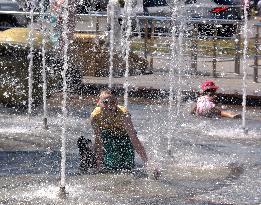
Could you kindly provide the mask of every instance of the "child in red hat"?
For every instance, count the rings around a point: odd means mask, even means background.
[[[192,114],[196,114],[198,116],[212,117],[216,117],[220,116],[222,117],[237,118],[242,117],[240,116],[242,115],[231,112],[225,111],[217,107],[215,102],[216,92],[216,91],[219,87],[215,85],[215,83],[214,82],[210,80],[206,80],[203,84],[201,84],[202,93],[201,95],[197,100],[196,106],[194,108],[193,107]]]

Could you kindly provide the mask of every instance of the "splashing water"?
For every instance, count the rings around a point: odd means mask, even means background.
[[[243,34],[244,38],[243,57],[243,68],[242,66],[243,72],[243,77],[242,81],[243,85],[242,86],[243,94],[242,99],[243,97],[242,106],[242,127],[245,132],[246,130],[246,97],[247,93],[246,89],[247,89],[246,81],[247,73],[246,69],[247,63],[247,56],[248,38],[248,15],[247,8],[249,4],[248,0],[244,0],[244,19]]]
[[[126,28],[125,45],[126,45],[125,50],[125,59],[126,67],[124,77],[125,77],[124,88],[125,92],[124,93],[124,106],[127,107],[128,107],[128,90],[129,84],[128,80],[129,72],[129,62],[130,44],[130,40],[129,40],[131,33],[131,27],[132,19],[131,21],[132,7],[132,0],[125,2],[125,20],[127,21],[126,24]]]
[[[28,36],[28,40],[30,49],[29,52],[28,57],[29,61],[28,72],[28,111],[29,121],[31,116],[32,110],[32,103],[33,99],[32,98],[33,80],[33,59],[34,41],[33,37],[34,27],[34,14],[35,6],[36,6],[34,1],[33,1],[29,3],[30,7],[30,28]]]
[[[186,12],[182,11],[182,15],[179,15],[179,18],[177,19],[180,23],[178,31],[178,38],[177,53],[177,57],[178,66],[177,64],[178,74],[178,85],[176,95],[176,103],[177,101],[175,120],[175,125],[176,127],[179,120],[180,122],[181,115],[180,117],[181,112],[180,112],[182,97],[182,93],[181,93],[183,81],[182,78],[182,70],[181,66],[183,66],[184,55],[183,54],[183,47],[184,31],[186,31],[186,18],[183,14]],[[180,7],[179,6],[179,10],[181,10],[184,8]]]
[[[46,38],[47,40],[46,31],[47,31],[45,19],[45,13],[44,15],[45,9],[44,4],[44,0],[41,0],[40,5],[40,12],[41,18],[40,16],[41,22],[41,33],[43,34],[42,45],[42,70],[43,88],[43,116],[44,128],[48,127],[47,126],[47,88],[46,71],[46,49]]]
[[[135,18],[136,24],[136,31],[138,34],[138,39],[141,39],[141,34],[140,21],[138,17],[136,15],[136,20]]]
[[[151,108],[148,112],[151,116],[151,119],[141,119],[147,122],[148,135],[145,136],[157,159],[163,160],[165,156],[162,156],[166,146],[161,144],[162,139],[167,136],[168,144],[168,150],[173,150],[170,146],[171,137],[175,136],[181,147],[178,152],[174,152],[176,163],[172,161],[164,161],[165,169],[165,179],[156,183],[146,179],[136,180],[128,176],[115,178],[110,178],[110,176],[70,176],[68,173],[68,180],[65,176],[65,172],[72,168],[72,166],[65,167],[66,159],[66,137],[73,144],[76,128],[69,133],[66,124],[72,123],[72,126],[79,126],[76,133],[81,132],[86,133],[82,129],[84,126],[84,119],[68,117],[67,102],[67,93],[66,72],[68,68],[68,52],[69,40],[67,35],[68,31],[68,0],[64,2],[65,12],[63,16],[63,32],[62,36],[64,45],[63,50],[64,61],[62,74],[63,82],[62,121],[54,129],[56,132],[51,133],[54,139],[60,131],[57,127],[62,127],[61,168],[61,187],[65,187],[66,183],[70,185],[69,190],[72,203],[91,200],[93,199],[89,196],[95,195],[93,198],[98,199],[96,204],[101,204],[101,200],[108,192],[108,197],[103,200],[104,204],[126,204],[115,200],[121,197],[127,198],[126,203],[134,204],[137,199],[137,204],[146,203],[153,203],[153,197],[158,198],[155,203],[162,199],[162,204],[168,204],[170,199],[174,203],[178,189],[188,193],[189,198],[185,198],[184,201],[193,200],[192,194],[201,197],[197,191],[202,193],[208,189],[216,193],[212,187],[208,188],[206,182],[210,184],[214,184],[216,179],[225,179],[220,183],[225,183],[226,177],[230,175],[230,169],[226,166],[231,162],[238,161],[243,164],[251,164],[251,170],[255,169],[259,165],[257,160],[253,160],[253,156],[258,157],[257,151],[259,147],[252,147],[248,146],[249,141],[243,135],[239,136],[239,131],[235,129],[237,127],[236,122],[234,127],[226,127],[227,122],[223,124],[226,129],[208,130],[205,133],[201,130],[209,129],[210,121],[202,124],[194,122],[195,118],[188,121],[192,124],[184,127],[190,129],[187,135],[185,130],[174,133],[177,119],[173,117],[182,112],[181,101],[179,97],[180,87],[177,93],[177,106],[176,115],[173,115],[174,103],[174,72],[177,68],[180,82],[181,73],[180,66],[182,58],[182,43],[183,33],[179,33],[178,44],[176,34],[176,26],[173,26],[172,35],[172,59],[175,64],[169,70],[170,90],[169,103],[168,107]],[[33,187],[31,191],[26,192],[25,195],[19,195],[21,201],[26,197],[33,202],[36,199],[41,198],[53,200],[57,199],[56,193],[58,187],[46,184],[46,185]],[[9,176],[19,184],[13,185],[9,185],[10,189],[14,189],[22,192],[26,189],[28,178],[33,182],[31,174],[28,174],[27,178],[23,177],[13,179],[15,177]],[[240,188],[241,183],[250,184],[243,181],[249,176],[244,175],[237,184],[231,183],[229,188],[232,187],[239,190],[239,194],[244,193]],[[0,133],[21,133],[23,134],[29,132],[24,129],[16,130],[12,129],[7,130],[1,128]],[[125,78],[128,86],[128,56],[129,48],[127,46],[125,55],[126,66]],[[140,118],[144,118],[144,110],[138,107],[134,119]],[[129,46],[128,42],[131,27],[128,27],[126,31],[126,45]],[[31,140],[37,142],[35,135],[35,130],[30,130]],[[112,37],[110,50],[113,58],[114,42],[114,37]],[[172,15],[176,20],[178,7],[174,6]],[[126,106],[128,106],[128,88],[125,87],[125,92]],[[238,143],[230,143],[229,138],[239,138]],[[45,41],[43,40],[42,54],[44,61],[45,51]],[[260,136],[257,132],[253,143],[259,142]],[[46,132],[42,132],[39,138],[46,139]],[[70,184],[70,179],[76,184],[81,183],[81,186],[74,186]],[[221,123],[214,119],[215,124],[211,124],[214,127]],[[188,183],[200,185],[196,187],[189,187]],[[246,56],[247,43],[244,42],[244,48]],[[43,79],[45,79],[44,74],[45,61],[43,64]],[[131,12],[127,10],[126,16],[130,17]],[[185,30],[181,24],[179,32]],[[255,185],[255,180],[251,180],[249,183]],[[53,121],[57,120],[57,116],[53,115]],[[42,164],[35,168],[43,169]],[[131,20],[127,18],[129,21],[126,25],[131,25]],[[112,78],[113,61],[110,76]],[[214,194],[207,192],[208,197]],[[76,151],[74,150],[72,154],[76,156]],[[44,178],[46,178],[46,174],[42,171]],[[244,90],[246,93],[246,85],[244,84]],[[194,129],[195,124],[200,127]],[[230,194],[236,196],[238,192]],[[229,196],[228,203],[232,201]],[[247,112],[244,107],[242,112]],[[75,149],[75,144],[70,148]],[[24,184],[19,181],[24,179]],[[114,30],[114,26],[111,26],[111,30]],[[110,87],[112,83],[112,79],[110,79]],[[182,186],[176,186],[179,182]],[[145,129],[141,128],[138,130],[142,131]],[[207,186],[201,189],[200,186]],[[47,109],[45,104],[43,109]],[[135,122],[140,125],[140,121]],[[61,160],[58,156],[56,160]],[[258,175],[253,175],[256,179]],[[78,122],[82,123],[80,127]],[[191,192],[186,190],[190,188]],[[203,200],[202,203],[208,203]],[[59,147],[60,143],[56,142]],[[8,174],[12,173],[12,169]],[[142,201],[138,201],[140,197]],[[244,74],[244,81],[246,77]]]
[[[114,63],[113,65],[114,53],[114,34],[115,20],[114,22],[115,16],[115,2],[112,0],[110,0],[108,4],[107,19],[110,28],[109,33],[110,45],[109,54],[110,52],[109,61],[109,80],[108,85],[110,89],[112,86],[113,69]]]
[[[168,134],[167,132],[168,140],[168,149],[170,153],[171,147],[171,143],[172,133],[174,128],[173,123],[173,111],[174,93],[174,83],[175,79],[174,72],[177,66],[177,56],[176,37],[176,23],[178,7],[177,5],[177,1],[176,0],[173,2],[172,13],[172,23],[173,21],[172,29],[172,33],[171,52],[171,61],[174,62],[174,66],[171,66],[169,70],[169,86],[170,84],[169,93],[169,103],[168,122],[169,122],[168,129]]]
[[[63,123],[61,141],[62,139],[61,154],[62,157],[61,162],[61,187],[65,187],[65,172],[66,152],[66,134],[65,136],[66,130],[67,115],[68,111],[66,106],[67,100],[67,80],[66,75],[68,68],[68,48],[69,44],[68,33],[69,32],[68,25],[68,19],[69,13],[68,9],[69,5],[68,0],[65,0],[64,3],[63,23],[63,27],[62,38],[64,43],[63,52],[64,57],[63,60],[63,70],[62,74],[63,80],[63,98],[62,103],[63,119]]]

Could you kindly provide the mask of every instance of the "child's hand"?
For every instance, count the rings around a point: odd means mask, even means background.
[[[157,168],[155,168],[152,174],[153,174],[153,178],[156,180],[158,180],[161,175],[161,173],[159,169]]]
[[[161,175],[161,172],[158,166],[154,164],[150,164],[146,163],[145,165],[145,169],[147,170],[149,176],[154,179],[157,180],[158,180]]]

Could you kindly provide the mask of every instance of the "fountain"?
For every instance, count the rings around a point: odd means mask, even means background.
[[[30,18],[31,20],[30,25],[30,29],[28,37],[28,40],[30,49],[28,57],[29,61],[28,72],[28,89],[29,87],[28,94],[28,112],[29,118],[30,118],[32,110],[32,92],[33,80],[32,76],[33,58],[33,52],[34,48],[33,41],[32,37],[33,39],[34,24],[34,20],[33,15],[36,5],[35,6],[36,2],[34,1],[33,1],[29,3],[30,8],[31,6],[30,13]]]
[[[124,18],[125,22],[124,23],[126,26],[125,31],[126,29],[125,40],[123,42],[125,46],[125,61],[126,67],[124,77],[125,77],[124,90],[125,90],[124,97],[124,106],[127,107],[128,107],[128,95],[129,89],[128,91],[129,84],[128,80],[129,72],[129,63],[130,45],[130,38],[132,26],[132,19],[131,21],[132,9],[133,1],[131,0],[125,3],[125,14]]]
[[[243,29],[244,33],[244,41],[243,58],[243,80],[242,78],[243,83],[242,87],[243,91],[243,97],[242,108],[243,106],[242,113],[242,128],[244,133],[247,134],[246,121],[246,87],[247,89],[246,80],[247,75],[246,66],[247,51],[248,43],[247,33],[248,23],[248,16],[247,7],[249,6],[248,1],[249,0],[245,0],[244,3],[244,25]]]
[[[90,123],[87,119],[95,105],[95,97],[89,89],[80,95],[68,89],[67,71],[72,65],[68,60],[83,54],[71,55],[70,45],[77,45],[74,51],[78,48],[83,50],[85,45],[96,45],[97,51],[104,49],[93,42],[93,35],[82,44],[75,44],[70,42],[68,23],[68,0],[65,0],[62,27],[62,38],[63,45],[61,50],[63,59],[62,74],[62,89],[48,97],[47,91],[52,84],[48,79],[49,73],[57,65],[49,66],[48,61],[48,45],[45,41],[45,35],[39,38],[42,55],[40,59],[42,65],[38,71],[41,75],[43,107],[30,108],[30,122],[27,114],[17,111],[11,107],[0,106],[0,134],[1,138],[0,151],[0,162],[1,166],[0,177],[0,204],[28,204],[32,203],[47,204],[123,204],[254,204],[260,204],[260,168],[260,132],[260,108],[251,107],[243,108],[243,129],[248,122],[249,135],[245,135],[239,127],[241,120],[197,118],[189,114],[189,103],[182,100],[181,92],[186,84],[195,78],[183,78],[181,67],[182,59],[187,57],[182,47],[184,37],[182,31],[177,35],[177,29],[183,28],[184,24],[173,27],[171,38],[171,59],[176,61],[170,67],[167,79],[163,84],[168,84],[169,92],[169,98],[136,99],[129,95],[136,89],[131,87],[136,80],[152,81],[149,75],[133,76],[129,73],[133,65],[129,63],[130,54],[130,41],[136,37],[131,36],[131,0],[125,4],[124,26],[126,25],[124,41],[125,43],[124,62],[125,71],[122,83],[124,89],[123,96],[119,97],[131,113],[139,137],[144,144],[151,162],[156,164],[162,170],[162,175],[156,180],[139,175],[123,174],[83,174],[78,170],[79,162],[76,142],[79,136],[85,136],[93,140],[93,134]],[[116,63],[112,59],[114,55],[113,26],[115,22],[111,19],[110,39],[109,43],[111,47],[105,52],[111,55],[106,57],[107,73],[105,81],[109,87],[115,86],[119,77],[112,79]],[[173,19],[177,19],[177,14],[180,10],[177,3],[172,8]],[[142,169],[142,165],[138,156],[135,160],[137,165],[137,170]],[[46,30],[45,25],[41,16],[42,31]],[[47,124],[47,105],[48,107],[48,129],[44,129]],[[242,108],[232,105],[231,109],[237,110]],[[247,80],[245,67],[243,83]],[[33,70],[34,65],[28,63],[28,67]],[[46,119],[46,123],[42,127],[42,119]],[[32,44],[29,51],[34,50]],[[43,15],[44,7],[40,10]],[[29,61],[33,58],[30,54]],[[246,60],[246,52],[243,59]],[[26,85],[32,85],[32,81]],[[153,83],[157,83],[156,78]]]
[[[61,146],[61,177],[60,190],[60,194],[59,192],[60,197],[65,197],[66,195],[65,183],[66,177],[65,171],[66,165],[66,138],[67,118],[67,113],[68,115],[67,106],[67,78],[66,74],[68,69],[68,60],[69,62],[68,54],[69,40],[70,40],[68,36],[69,34],[69,25],[68,27],[69,19],[68,21],[69,15],[69,2],[70,1],[66,0],[63,3],[63,14],[62,18],[63,26],[62,34],[63,48],[63,69],[62,73],[63,83],[63,98],[62,102],[63,122],[61,138],[62,145]]]
[[[40,8],[41,30],[42,34],[43,32],[42,45],[42,52],[41,50],[42,56],[42,70],[43,88],[43,126],[46,130],[48,128],[47,121],[47,85],[46,68],[46,57],[45,55],[46,51],[45,52],[46,47],[47,37],[46,33],[47,29],[45,18],[45,9],[44,0],[42,0],[40,3]]]
[[[110,42],[110,56],[109,63],[110,61],[109,74],[109,85],[110,89],[112,86],[113,68],[113,64],[114,50],[115,32],[120,33],[121,29],[120,31],[119,24],[117,27],[115,24],[117,25],[117,21],[119,17],[119,14],[117,17],[114,10],[120,6],[115,2],[117,1],[109,1],[108,8],[108,20],[110,28],[109,34]],[[114,31],[116,26],[116,28],[118,30]],[[119,42],[119,39],[118,40]]]

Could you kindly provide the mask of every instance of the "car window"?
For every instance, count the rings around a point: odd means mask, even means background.
[[[197,2],[197,0],[185,0],[185,4],[192,4]]]
[[[211,1],[217,4],[222,5],[236,5],[241,4],[241,0],[209,0],[210,3]],[[199,0],[185,0],[185,4],[193,4],[198,2],[198,1],[202,2]]]
[[[223,5],[232,5],[239,4],[242,2],[239,0],[213,0],[216,4]]]
[[[6,4],[4,5],[0,5],[0,10],[5,11],[17,11],[19,9],[18,6],[17,6],[14,4],[7,4],[9,5]]]
[[[168,6],[166,2],[166,0],[144,0],[143,2],[143,6],[146,7],[151,7],[164,6]]]

